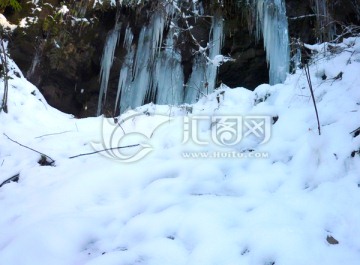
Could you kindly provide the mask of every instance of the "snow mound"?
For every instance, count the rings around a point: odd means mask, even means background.
[[[302,69],[289,76],[284,84],[259,86],[252,92],[243,88],[233,89],[222,87],[195,104],[176,107],[149,104],[128,112],[115,120],[100,118],[76,119],[51,108],[36,88],[20,75],[10,80],[9,114],[0,113],[0,183],[18,174],[19,181],[0,186],[0,264],[104,265],[147,264],[155,265],[174,264],[219,264],[223,265],[242,264],[282,265],[325,264],[358,264],[360,257],[360,156],[359,116],[360,106],[360,40],[352,37],[333,49],[329,45],[309,46],[316,54],[310,67],[311,79],[319,112],[321,135],[317,132],[317,123],[306,77]],[[221,146],[211,141],[218,117],[242,118],[269,117],[272,124],[270,138],[265,142],[254,135],[244,137],[233,145]],[[100,143],[100,148],[141,143],[150,146],[152,150],[136,162],[124,163],[118,153],[112,151],[70,158],[77,155],[94,152],[94,146]],[[11,139],[55,159],[55,166],[39,166],[40,154],[16,144]],[[195,123],[197,134],[184,141],[186,118]],[[119,153],[127,158],[142,150],[140,145],[134,149],[126,148]],[[122,139],[124,132],[131,137]]]

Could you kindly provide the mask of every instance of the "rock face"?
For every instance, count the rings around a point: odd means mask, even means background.
[[[92,9],[91,2],[84,1],[78,2],[72,1],[72,5],[68,5],[70,11],[66,13],[61,13],[60,1],[43,1],[38,10],[33,11],[34,5],[29,1],[25,2],[20,13],[10,17],[14,23],[21,17],[29,17],[22,22],[27,22],[26,27],[18,27],[11,38],[10,49],[11,55],[30,81],[39,87],[49,104],[65,112],[80,116],[90,116],[95,114],[91,111],[92,100],[98,96],[98,77],[100,69],[100,59],[106,33],[113,25],[115,12],[111,9],[105,12],[101,10]],[[37,17],[37,23],[31,23],[33,17]],[[90,101],[90,107],[87,111],[85,105]]]
[[[336,1],[316,0],[287,0],[286,5],[289,27],[290,36],[293,40],[297,39],[304,43],[309,43],[311,44],[319,42],[330,41],[335,39],[336,35],[343,33],[343,26],[352,24],[357,25],[360,23],[360,0],[340,0]],[[345,34],[344,37],[350,36]]]
[[[78,117],[95,116],[98,103],[100,63],[107,33],[113,28],[116,20],[116,8],[106,4],[93,9],[93,1],[65,1],[69,11],[63,10],[60,1],[54,0],[45,0],[36,7],[29,1],[19,1],[23,7],[21,11],[16,13],[9,9],[5,10],[5,14],[10,21],[17,24],[27,16],[28,27],[18,27],[13,34],[10,45],[10,53],[29,80],[38,86],[50,104],[62,111],[73,114]],[[221,9],[225,17],[223,55],[230,56],[235,60],[224,64],[219,68],[217,84],[223,83],[231,87],[241,86],[252,89],[260,84],[269,82],[267,62],[262,40],[256,41],[254,36],[252,27],[246,21],[248,15],[228,3],[229,7]],[[340,29],[339,23],[327,29],[326,34],[319,31],[321,12],[326,12],[331,19],[345,23],[359,23],[360,9],[358,0],[341,0],[328,4],[326,11],[316,10],[316,3],[326,0],[287,0],[286,5],[289,22],[289,30],[291,39],[313,44],[319,40],[328,40],[336,30]],[[123,25],[130,24],[133,30],[134,39],[138,39],[141,30],[149,21],[149,13],[154,7],[156,1],[145,2],[135,8],[127,6],[120,7],[120,19]],[[119,74],[125,53],[124,49],[117,48],[109,77],[108,98],[116,98]],[[190,42],[184,38],[179,43],[182,56],[182,64],[185,78],[191,73],[193,58]],[[198,40],[206,42],[210,25],[205,18],[202,23],[193,21],[194,28],[192,31]],[[203,5],[204,12],[211,15],[219,8],[204,0]],[[120,36],[120,44],[124,41],[125,27],[123,27]],[[113,108],[114,102],[108,101],[105,110]],[[106,115],[116,115],[117,113],[104,111]],[[30,23],[36,18],[36,23]]]
[[[222,54],[229,55],[236,61],[224,63],[219,69],[218,80],[221,82],[232,88],[239,87],[244,87],[250,89],[255,89],[258,85],[269,82],[269,77],[268,68],[266,60],[266,55],[262,41],[256,41],[253,35],[245,28],[238,28],[232,35],[228,34],[226,35],[223,49],[222,50]]]

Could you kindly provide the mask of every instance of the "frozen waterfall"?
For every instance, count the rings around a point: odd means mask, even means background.
[[[142,105],[147,97],[154,101],[153,80],[156,69],[156,64],[158,64],[160,51],[163,40],[163,34],[165,26],[166,18],[164,14],[159,12],[154,14],[151,18],[149,25],[141,30],[137,45],[132,42],[134,37],[131,31],[131,28],[127,27],[124,40],[124,47],[126,48],[127,52],[121,68],[117,93],[120,97],[120,112],[122,112],[129,108],[133,108]]]
[[[221,16],[215,16],[212,20],[212,25],[209,38],[209,42],[206,47],[199,47],[199,51],[193,51],[197,54],[194,56],[192,72],[186,84],[184,75],[181,55],[180,51],[176,48],[176,41],[178,37],[176,30],[178,30],[177,26],[169,27],[169,17],[174,10],[168,10],[168,12],[157,12],[151,16],[149,24],[141,29],[140,33],[137,40],[135,40],[131,27],[126,27],[122,45],[126,51],[126,55],[121,60],[121,69],[119,75],[118,88],[116,96],[114,114],[119,110],[121,113],[130,108],[134,108],[151,101],[158,104],[168,104],[175,105],[187,102],[194,102],[198,99],[200,95],[205,95],[212,92],[215,88],[217,72],[217,66],[210,63],[216,55],[220,54],[223,40],[223,20]],[[115,50],[120,37],[119,24],[108,35],[104,49],[101,64],[101,79],[99,100],[98,107],[98,115],[100,115],[105,104],[107,88]],[[167,32],[166,37],[162,35]]]

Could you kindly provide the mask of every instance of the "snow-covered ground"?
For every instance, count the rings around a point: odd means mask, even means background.
[[[288,77],[285,83],[273,86],[261,85],[253,93],[243,88],[233,89],[222,88],[191,106],[178,107],[147,105],[126,113],[119,118],[120,125],[113,124],[113,119],[94,118],[80,119],[59,112],[48,105],[37,89],[25,79],[14,74],[18,70],[13,63],[10,84],[8,114],[0,112],[0,183],[19,174],[19,181],[0,186],[0,265],[125,265],[136,264],[159,265],[229,265],[242,264],[265,265],[360,264],[360,155],[356,152],[360,146],[360,136],[352,132],[360,126],[360,39],[347,39],[334,53],[322,50],[328,45],[311,46],[318,53],[310,69],[321,125],[321,135],[318,134],[316,117],[305,74],[301,69]],[[144,145],[68,159],[73,156],[120,145],[125,146],[139,143]],[[54,166],[39,166],[40,154],[21,146],[10,139],[50,156],[55,161]],[[260,128],[255,127],[268,117],[277,121],[259,139],[251,130],[269,128],[268,122]],[[215,140],[230,140],[234,129],[244,137],[234,145],[220,146]],[[233,123],[218,127],[211,118],[229,118]],[[239,117],[243,118],[243,127],[232,127]],[[135,162],[128,161],[139,153],[145,157]],[[190,140],[182,144],[184,136],[189,136]],[[3,86],[1,81],[0,88],[1,99]]]

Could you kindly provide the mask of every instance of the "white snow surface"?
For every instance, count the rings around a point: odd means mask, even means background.
[[[60,14],[64,15],[70,11],[66,5],[61,5],[63,6],[59,9],[58,13],[62,13]]]
[[[3,14],[0,13],[0,26],[1,26],[6,30],[11,30],[11,31],[15,29],[17,26],[13,24],[10,23]]]
[[[129,124],[124,123],[124,131],[138,131],[149,135],[153,151],[138,162],[126,163],[97,154],[68,159],[72,156],[94,151],[92,143],[107,139],[113,132],[107,122],[113,119],[94,118],[78,119],[51,108],[37,89],[24,78],[13,74],[20,71],[12,63],[9,96],[9,113],[0,112],[0,183],[19,173],[19,181],[5,184],[0,188],[0,265],[120,265],[137,264],[160,265],[214,265],[257,264],[296,265],[341,264],[358,265],[360,261],[360,156],[351,157],[351,152],[360,148],[360,136],[354,137],[350,133],[360,126],[360,40],[352,37],[339,46],[343,51],[337,54],[324,53],[325,44],[310,47],[318,52],[310,69],[321,125],[321,136],[317,131],[317,124],[308,86],[304,72],[300,69],[283,84],[258,86],[254,92],[242,88],[230,89],[223,86],[212,94],[202,97],[196,104],[177,107],[149,104],[123,114],[119,120],[138,113]],[[244,138],[238,145],[225,148],[212,144],[201,146],[191,143],[181,144],[183,117],[226,115],[263,115],[278,116],[278,120],[272,127],[271,139],[261,146],[253,139]],[[269,154],[267,158],[183,158],[186,152],[239,152],[250,149]],[[44,153],[56,161],[54,166],[41,166],[37,163],[40,155],[9,140],[4,134],[24,145]],[[172,120],[152,133],[153,127],[161,113]],[[199,130],[202,138],[213,127],[206,119]],[[339,244],[329,244],[327,237],[335,238]],[[120,145],[136,143],[137,138],[132,138]],[[3,93],[3,81],[0,81],[0,99]],[[334,78],[342,71],[342,78]]]

